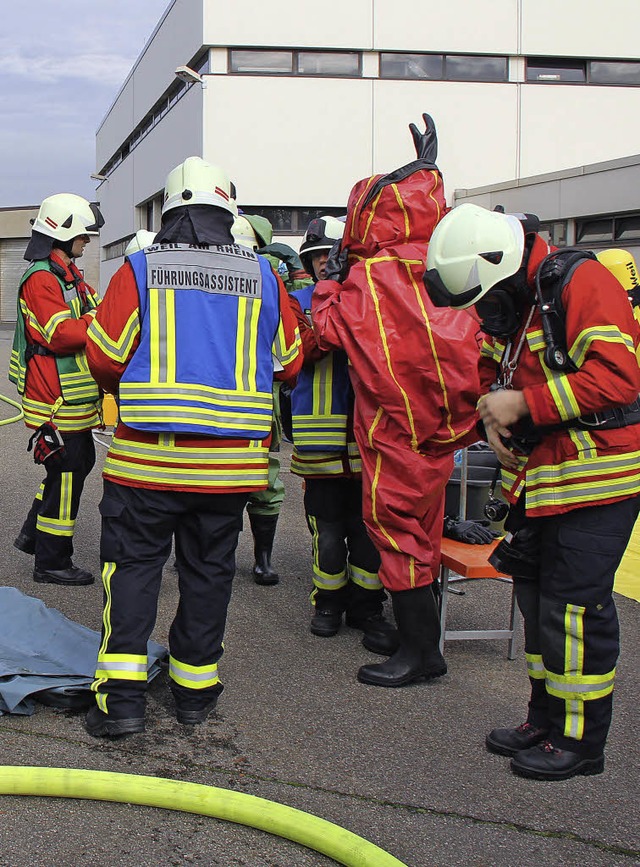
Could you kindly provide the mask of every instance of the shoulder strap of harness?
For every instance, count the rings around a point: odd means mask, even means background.
[[[563,372],[575,371],[577,368],[569,356],[567,346],[565,321],[566,315],[562,301],[562,293],[577,268],[586,260],[595,260],[596,256],[590,251],[569,247],[554,251],[545,257],[538,267],[535,279],[536,295],[541,314],[543,331],[546,347],[544,354],[545,364],[552,370]]]

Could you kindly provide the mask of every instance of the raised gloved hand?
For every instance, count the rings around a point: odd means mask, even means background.
[[[418,159],[423,159],[434,165],[436,164],[438,146],[437,145],[437,136],[434,122],[429,114],[423,112],[422,117],[425,124],[425,131],[422,133],[414,123],[409,124],[409,128],[412,136]]]
[[[481,521],[467,520],[446,516],[444,522],[443,535],[448,538],[468,544],[487,544],[492,542],[499,535],[492,530]]]
[[[348,248],[341,249],[341,238],[334,243],[330,251],[326,262],[324,276],[324,280],[332,280],[341,283],[346,279],[349,270],[348,255]]]

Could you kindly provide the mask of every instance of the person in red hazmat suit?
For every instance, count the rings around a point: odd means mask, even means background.
[[[358,182],[350,193],[344,237],[332,250],[323,281],[317,283],[312,302],[312,319],[320,349],[345,349],[355,396],[354,433],[362,458],[363,514],[367,528],[381,555],[380,580],[390,593],[400,640],[399,649],[383,663],[359,668],[360,682],[393,688],[424,678],[428,679],[446,674],[446,663],[439,649],[440,619],[433,583],[438,576],[446,484],[452,472],[454,451],[476,440],[476,403],[479,395],[477,325],[468,314],[437,310],[421,284],[430,235],[446,209],[442,176],[436,166],[437,138],[432,118],[424,114],[425,132],[410,124],[418,159],[386,175],[376,175]]]

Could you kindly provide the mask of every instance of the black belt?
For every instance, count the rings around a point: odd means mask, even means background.
[[[36,355],[45,356],[55,356],[56,353],[43,346],[39,344],[30,344],[26,346],[25,355],[25,361],[28,362],[32,357]]]

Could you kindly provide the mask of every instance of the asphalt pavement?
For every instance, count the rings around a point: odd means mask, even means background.
[[[33,716],[0,716],[1,764],[92,769],[189,781],[243,792],[280,802],[329,820],[375,843],[410,867],[528,867],[533,864],[590,867],[640,864],[640,831],[637,815],[640,798],[637,724],[639,635],[637,602],[617,595],[623,640],[605,774],[553,783],[530,781],[511,775],[508,760],[485,752],[484,735],[492,727],[522,722],[528,688],[521,640],[516,661],[507,660],[507,641],[449,641],[444,649],[450,672],[439,680],[392,690],[360,685],[354,676],[360,664],[379,660],[360,646],[361,633],[344,627],[335,638],[321,639],[310,634],[311,541],[304,519],[300,480],[288,472],[290,446],[281,453],[286,496],[273,557],[282,578],[276,587],[258,587],[251,578],[252,542],[247,520],[238,548],[237,570],[220,673],[225,689],[214,716],[203,726],[189,728],[177,724],[164,673],[149,686],[146,732],[118,741],[95,740],[84,731],[82,714],[39,706]],[[226,867],[303,867],[336,863],[323,855],[263,831],[198,815],[125,804],[36,797],[0,796],[0,867],[157,867],[161,865],[222,865]],[[102,586],[67,588],[32,582],[32,559],[11,546],[43,474],[26,452],[27,430],[19,423],[0,427],[0,499],[3,528],[0,538],[0,585],[16,587],[91,629],[100,629]],[[479,579],[464,584],[465,594],[450,596],[448,626],[453,629],[502,627],[508,616],[509,586]],[[98,446],[98,463],[86,484],[74,539],[76,563],[98,574],[100,470],[107,449]],[[177,601],[177,576],[170,562],[166,565],[154,638],[165,645]],[[0,328],[0,370],[7,370],[12,331]],[[6,381],[0,392],[15,398],[14,387]],[[13,412],[0,403],[0,420]]]

